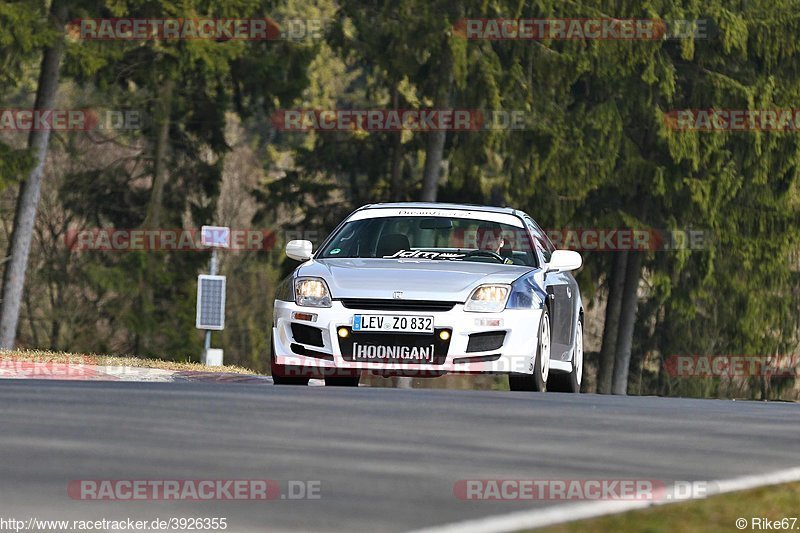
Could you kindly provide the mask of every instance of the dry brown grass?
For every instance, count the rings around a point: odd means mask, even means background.
[[[12,361],[87,365],[125,367],[139,367],[178,371],[222,372],[226,373],[259,374],[255,371],[235,365],[215,366],[207,366],[193,362],[185,362],[130,356],[83,354],[34,350],[2,350],[0,354],[0,361]]]

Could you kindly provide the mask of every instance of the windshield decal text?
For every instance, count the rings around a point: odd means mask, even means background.
[[[437,259],[462,259],[467,255],[462,253],[442,252],[415,250],[400,250],[392,255],[382,257],[394,259],[405,258]]]

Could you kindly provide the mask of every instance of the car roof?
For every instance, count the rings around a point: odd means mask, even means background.
[[[388,208],[403,208],[436,209],[450,209],[502,213],[519,216],[523,213],[515,209],[508,207],[501,207],[467,204],[450,203],[428,202],[391,202],[387,203],[367,204],[358,210]]]

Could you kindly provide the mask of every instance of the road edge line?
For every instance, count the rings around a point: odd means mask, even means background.
[[[647,508],[656,506],[700,500],[718,495],[785,483],[800,481],[800,466],[763,474],[750,475],[708,482],[708,489],[705,495],[669,500],[652,501],[648,500],[623,500],[582,502],[514,512],[502,515],[492,515],[488,517],[451,523],[414,530],[412,533],[505,533],[528,529],[533,529]]]

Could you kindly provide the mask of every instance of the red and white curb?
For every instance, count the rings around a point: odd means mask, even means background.
[[[273,381],[271,376],[264,376],[247,374],[216,372],[190,371],[177,371],[172,375],[173,381],[204,382],[205,383],[234,383],[257,384],[264,384],[273,385]],[[309,382],[309,386],[320,386],[324,385],[324,380],[312,379]]]

